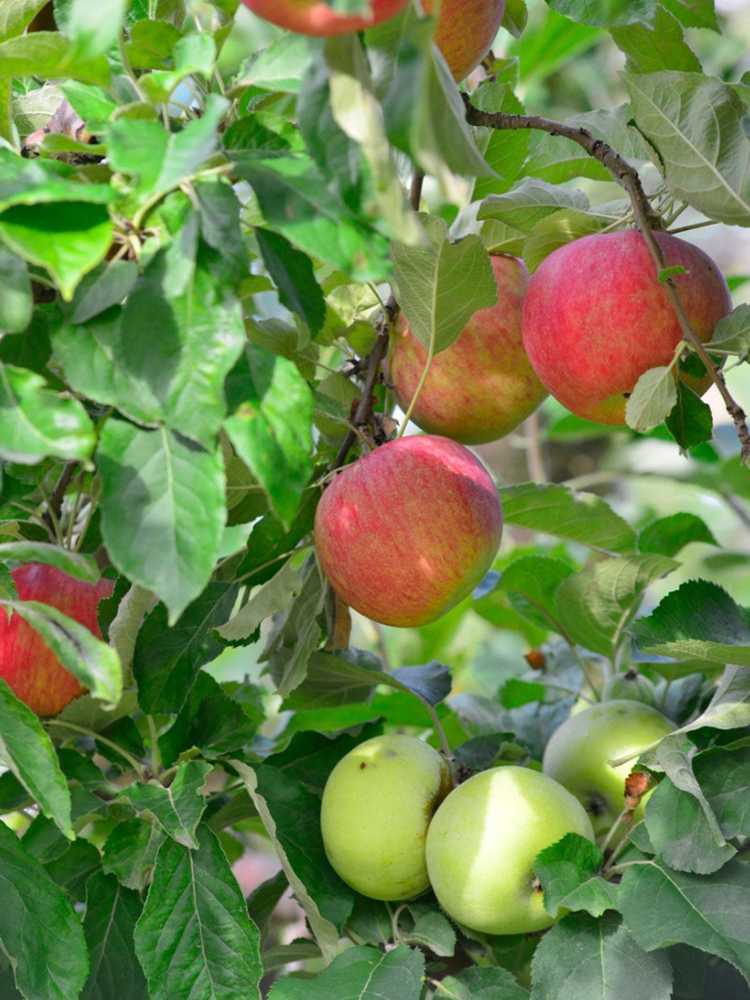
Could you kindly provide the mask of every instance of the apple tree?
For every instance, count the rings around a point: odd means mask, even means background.
[[[1,0],[0,5],[0,995],[3,1000],[348,1000],[692,1000],[750,998],[750,434],[743,406],[750,400],[750,16],[744,4],[725,0]]]

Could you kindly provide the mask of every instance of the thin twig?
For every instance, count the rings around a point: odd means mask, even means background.
[[[463,95],[467,111],[467,121],[473,125],[503,130],[535,130],[572,140],[606,168],[629,195],[638,228],[643,236],[659,273],[665,269],[664,253],[653,232],[662,228],[661,220],[654,212],[642,185],[638,172],[619,153],[606,143],[594,137],[587,129],[568,125],[538,116],[509,114],[501,112],[493,113],[481,111],[472,105],[467,95]],[[735,400],[727,387],[723,373],[716,367],[698,335],[694,331],[687,315],[674,280],[671,276],[664,281],[665,290],[674,309],[684,339],[697,354],[723,399],[726,409],[733,421],[739,441],[743,463],[750,464],[750,435],[744,410]]]
[[[528,472],[532,481],[539,483],[547,483],[547,478],[540,432],[540,420],[538,410],[528,417],[525,423],[526,456]]]
[[[66,464],[58,481],[47,503],[47,509],[43,516],[43,521],[50,530],[58,534],[63,503],[66,492],[76,472],[78,464],[75,460]]]

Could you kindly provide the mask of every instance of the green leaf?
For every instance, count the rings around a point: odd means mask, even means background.
[[[632,429],[642,433],[649,431],[663,422],[670,414],[677,402],[677,389],[675,376],[671,367],[661,366],[647,371],[640,376],[627,401],[626,412],[626,422]]]
[[[98,582],[101,574],[93,558],[49,543],[21,540],[12,542],[0,543],[0,562],[7,561],[23,563],[33,562],[53,566],[78,579],[93,583]]]
[[[612,552],[628,552],[635,548],[635,532],[605,502],[591,494],[575,493],[561,485],[545,485],[527,483],[515,486],[503,487],[499,491],[506,523],[514,524],[536,531],[556,536],[594,548]]]
[[[303,251],[328,263],[348,274],[355,281],[381,281],[390,274],[390,265],[387,240],[341,200],[337,193],[330,191],[325,179],[306,157],[277,155],[266,159],[236,150],[228,150],[238,175],[252,186],[267,224],[279,231]]]
[[[503,28],[516,38],[520,37],[526,27],[528,19],[528,11],[526,5],[525,0],[507,0],[502,25]]]
[[[741,728],[750,725],[750,675],[743,667],[726,666],[709,705],[699,716],[676,732],[687,732],[706,727],[721,729]]]
[[[164,839],[164,835],[155,824],[136,818],[118,823],[111,832],[104,846],[102,865],[104,872],[114,875],[123,886],[142,892],[149,882],[158,851]]]
[[[750,304],[741,304],[735,308],[733,312],[719,321],[714,330],[712,339],[706,346],[712,353],[723,354],[736,354],[743,358],[747,358],[750,353]]]
[[[450,243],[446,223],[438,217],[423,216],[426,238],[420,247],[394,243],[393,252],[399,302],[412,332],[426,348],[436,353],[450,346],[476,311],[494,306],[497,302],[498,293],[489,258],[478,237],[470,235],[456,243]]]
[[[249,343],[228,382],[229,405],[235,412],[225,422],[224,427],[235,449],[263,488],[272,507],[285,527],[289,527],[299,508],[303,492],[312,476],[312,434],[313,396],[308,384],[292,362]]]
[[[6,0],[0,11],[0,41],[20,35],[48,0]]]
[[[556,918],[567,910],[586,910],[591,916],[600,917],[606,910],[616,908],[615,888],[598,875],[603,862],[603,856],[598,847],[579,835],[571,833],[539,854],[534,863],[534,871],[543,886],[545,907],[550,915]]]
[[[323,293],[315,278],[312,263],[307,255],[297,250],[281,235],[257,226],[254,233],[267,270],[277,286],[281,303],[298,315],[314,335],[321,331],[325,319],[326,305]]]
[[[523,257],[530,271],[536,270],[543,260],[558,248],[585,236],[593,234],[611,226],[616,222],[616,216],[602,214],[595,211],[582,212],[574,209],[564,209],[546,218],[537,224],[523,245]]]
[[[713,418],[710,406],[701,400],[696,393],[680,380],[677,384],[678,397],[674,408],[667,418],[666,423],[667,428],[674,439],[683,450],[687,450],[705,442],[710,441],[713,433]]]
[[[238,760],[232,760],[232,766],[242,778],[297,900],[303,908],[312,933],[327,961],[332,961],[338,951],[339,935],[337,928],[347,920],[353,905],[353,893],[335,874],[325,855],[319,821],[320,799],[306,789],[302,783],[267,765],[254,770]]]
[[[0,605],[19,614],[41,637],[46,645],[53,651],[63,666],[79,680],[81,684],[89,690],[91,696],[104,702],[110,707],[116,706],[122,694],[122,670],[117,652],[95,636],[88,628],[49,605],[33,601],[0,601]]]
[[[106,54],[116,41],[121,30],[128,5],[128,0],[99,0],[93,8],[88,0],[72,0],[64,31],[75,47],[76,59],[92,59]]]
[[[693,514],[681,512],[676,514],[660,518],[643,528],[639,533],[638,546],[641,552],[655,553],[674,558],[686,545],[697,542],[715,546],[719,545],[713,534],[702,518]]]
[[[138,266],[132,261],[119,260],[109,263],[100,271],[96,271],[86,276],[79,285],[73,298],[71,318],[74,323],[81,324],[112,307],[121,304],[133,288],[138,278]]]
[[[657,0],[547,0],[550,7],[574,21],[594,26],[611,28],[618,25],[638,23],[649,24],[653,21],[657,6]]]
[[[68,1000],[79,995],[88,975],[89,965],[85,940],[81,924],[67,896],[51,879],[41,864],[28,853],[15,833],[0,822],[0,866],[3,876],[0,886],[0,944],[5,955],[11,962],[16,985],[25,1000]]]
[[[103,56],[88,58],[79,58],[75,45],[56,32],[37,32],[0,42],[0,77],[26,77],[30,76],[46,79],[72,78],[89,83],[106,85],[109,80],[108,64]]]
[[[82,996],[82,1000],[109,1000],[116,995],[121,1000],[142,1000],[146,990],[145,980],[134,951],[133,936],[135,926],[142,909],[141,897],[135,892],[121,886],[114,877],[98,872],[89,879],[86,888],[86,909],[83,925],[91,960],[91,972]]]
[[[178,766],[174,779],[167,788],[156,780],[143,784],[131,784],[122,794],[120,798],[126,801],[140,814],[154,819],[175,842],[191,849],[197,849],[196,830],[206,806],[203,786],[212,766],[202,761],[189,761]]]
[[[62,834],[72,840],[74,836],[71,820],[71,801],[69,789],[52,742],[35,713],[16,697],[6,682],[0,679],[0,759],[5,767],[14,775],[37,803],[43,815],[54,821]]]
[[[750,613],[736,604],[725,590],[716,584],[701,579],[687,582],[664,598],[651,615],[636,622],[632,630],[642,650],[676,658],[685,657],[706,660],[723,665],[727,662],[750,667]]]
[[[0,236],[12,250],[27,260],[47,269],[56,282],[65,301],[70,301],[77,285],[83,276],[99,264],[110,248],[114,227],[104,206],[72,202],[27,206],[21,205],[8,209],[0,215]]]
[[[13,334],[23,332],[31,321],[33,305],[30,281],[26,264],[20,257],[9,251],[0,244],[0,286],[4,290],[0,300],[0,331]]]
[[[351,948],[339,955],[324,972],[312,979],[284,978],[277,980],[269,995],[269,1000],[329,1000],[333,997],[351,997],[360,1000],[418,1000],[422,994],[422,981],[424,973],[424,957],[418,949],[411,949],[404,945],[400,945],[386,954],[377,949],[365,946]]]
[[[105,131],[107,123],[118,106],[101,87],[68,80],[62,86],[62,90],[65,97],[77,113],[84,121],[89,131],[99,134]]]
[[[260,1000],[259,984],[262,973],[258,931],[248,916],[246,903],[218,841],[207,827],[200,826],[197,833],[199,847],[194,852],[170,840],[165,841],[157,857],[153,881],[141,916],[134,931],[136,952],[147,979],[151,1000],[173,1000],[177,996],[220,997],[224,1000]]]
[[[734,965],[746,978],[750,978],[750,946],[741,930],[750,923],[750,867],[734,859],[715,874],[701,876],[671,870],[653,858],[628,867],[619,889],[619,905],[627,928],[641,947],[650,952],[680,942],[720,957]]]
[[[306,676],[310,657],[320,645],[322,638],[322,629],[318,619],[323,610],[326,593],[326,585],[315,560],[310,558],[305,566],[299,595],[292,604],[285,618],[276,624],[261,658],[268,661],[270,673],[280,695],[285,697],[303,682]]]
[[[731,86],[701,74],[670,71],[646,74],[624,74],[637,125],[659,152],[663,161],[667,183],[673,195],[715,220],[729,224],[750,225],[750,144],[742,123],[747,110]]]
[[[198,674],[200,667],[216,658],[222,650],[222,645],[212,634],[212,630],[225,621],[237,599],[237,588],[232,585],[217,582],[209,584],[195,601],[190,604],[172,627],[168,626],[166,608],[159,604],[147,618],[137,637],[133,665],[141,708],[148,713],[177,713],[183,707]]]
[[[301,582],[300,571],[290,562],[286,562],[271,580],[261,586],[240,609],[236,611],[228,621],[220,626],[217,630],[221,637],[227,641],[234,642],[252,637],[263,621],[275,614],[287,611],[290,605],[301,593]]]
[[[235,83],[236,87],[255,87],[273,92],[288,93],[299,93],[314,54],[313,44],[308,37],[289,32],[284,32],[272,40],[267,46],[252,53],[240,71],[239,78]]]
[[[700,797],[683,790],[667,778],[661,781],[647,802],[645,816],[646,827],[653,847],[661,862],[673,869],[704,875],[716,872],[737,853],[737,849],[726,841],[710,806],[693,775],[691,785]]]
[[[130,31],[130,40],[126,45],[126,53],[132,67],[138,69],[149,69],[162,66],[170,57],[181,37],[179,30],[171,23],[165,20],[149,20],[145,18],[133,24]]]
[[[101,866],[101,856],[99,852],[89,841],[79,838],[70,844],[66,852],[45,866],[46,870],[54,882],[64,890],[73,901],[83,903],[85,897],[86,883],[90,876],[99,870]]]
[[[139,178],[133,192],[137,203],[142,205],[152,198],[169,191],[200,170],[206,160],[218,147],[218,127],[228,106],[227,100],[215,94],[210,94],[202,116],[193,120],[178,133],[168,133],[161,123],[155,121],[121,118],[109,126],[106,136],[109,159],[113,169]]]
[[[525,178],[513,190],[501,195],[491,195],[483,201],[478,214],[480,220],[493,219],[504,223],[522,232],[530,233],[538,222],[564,208],[587,211],[589,207],[588,199],[582,191],[564,188],[533,178]]]
[[[96,461],[102,478],[102,533],[112,562],[132,581],[157,594],[167,606],[172,624],[185,608],[205,587],[213,570],[219,549],[225,520],[223,463],[220,451],[206,452],[165,430],[149,432],[111,417],[102,429]]]
[[[442,985],[449,991],[447,995],[455,1000],[528,1000],[529,992],[519,984],[507,969],[499,967],[484,967],[474,966],[455,976],[449,976],[442,980]]]
[[[501,573],[497,588],[507,592],[511,604],[517,612],[545,630],[550,629],[559,632],[561,627],[554,613],[555,596],[560,586],[573,572],[572,567],[560,560],[539,556],[526,556],[515,560]]]
[[[578,913],[565,917],[546,934],[534,954],[532,965],[532,980],[534,984],[534,995],[550,1000],[567,1000],[574,996],[579,1000],[619,1000],[626,996],[631,1000],[669,1000],[672,996],[672,971],[667,957],[664,953],[648,954],[641,937],[623,925],[615,914],[605,914],[599,921],[586,914]]]
[[[222,262],[214,252],[198,246],[198,218],[193,214],[171,245],[156,256],[133,288],[123,309],[111,310],[85,327],[65,326],[53,336],[53,347],[71,386],[88,397],[115,407],[135,420],[151,425],[161,423],[211,449],[226,411],[223,389],[225,378],[237,360],[246,339],[240,302],[222,273]],[[155,326],[162,331],[160,338],[153,337]]]
[[[532,133],[523,130],[513,131],[488,129],[484,152],[485,159],[497,177],[479,177],[474,185],[473,201],[479,200],[487,195],[507,191],[520,174],[527,156]],[[473,104],[483,111],[522,114],[525,108],[509,86],[498,81],[486,81],[472,95]],[[516,7],[520,3],[525,14],[524,0],[517,0]],[[506,4],[506,17],[512,12]],[[479,145],[483,146],[480,138]]]
[[[652,26],[640,24],[617,28],[612,31],[612,36],[616,44],[627,56],[626,69],[632,73],[647,73],[665,70],[672,70],[701,73],[702,68],[699,60],[684,40],[683,30],[678,20],[663,7],[659,6],[656,11],[656,17]]]
[[[610,657],[619,645],[626,628],[639,606],[646,587],[677,569],[680,563],[660,555],[633,555],[594,561],[578,573],[568,577],[561,585],[556,595],[556,615],[573,641],[595,652]]]
[[[140,85],[153,103],[158,104],[166,101],[178,85],[186,78],[192,75],[199,75],[205,80],[210,79],[216,57],[216,45],[212,36],[206,32],[198,34],[188,34],[178,40],[170,54],[174,64],[174,69],[170,71],[156,70],[141,77],[139,81]]]
[[[81,204],[101,206],[111,202],[116,195],[107,184],[84,183],[77,177],[73,168],[61,161],[43,160],[29,160],[15,154],[8,149],[0,147],[0,213],[14,207],[56,203],[75,203],[79,209]]]

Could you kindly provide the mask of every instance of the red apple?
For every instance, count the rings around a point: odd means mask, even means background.
[[[372,12],[370,16],[345,16],[338,13],[322,0],[243,0],[244,4],[258,16],[288,30],[302,34],[326,37],[366,29],[396,15],[406,7],[409,0],[371,0],[371,8]]]
[[[434,357],[412,415],[414,422],[428,432],[444,435],[469,444],[488,442],[506,435],[535,410],[546,394],[529,361],[523,346],[521,327],[522,304],[528,281],[525,265],[513,257],[495,256],[491,258],[498,289],[497,305],[476,312],[453,345]],[[400,405],[405,409],[409,406],[427,361],[427,351],[404,323],[395,337],[391,355],[390,371]]]
[[[501,24],[505,9],[505,0],[440,0],[437,24],[434,39],[441,51],[455,79],[462,80],[477,67],[490,50]],[[438,10],[438,0],[422,0],[422,7],[428,15]]]
[[[6,681],[17,696],[40,716],[50,716],[58,713],[84,690],[76,678],[65,669],[37,632],[15,611],[10,618],[0,612],[0,677]],[[31,563],[13,570],[12,574],[20,600],[49,604],[86,627],[97,637],[101,636],[97,618],[97,608],[100,601],[112,594],[112,582],[102,579],[96,584],[80,581],[51,566]]]
[[[496,487],[482,463],[464,447],[445,438],[425,435],[402,438],[385,444],[341,471],[325,490],[316,514],[315,539],[320,564],[334,589],[347,604],[376,622],[404,627],[419,626],[437,619],[470,593],[490,567],[501,541],[502,515]]]
[[[634,230],[586,236],[552,252],[531,278],[523,310],[523,341],[532,364],[547,389],[572,412],[589,419],[609,424],[624,424],[627,398],[641,375],[650,368],[669,364],[682,337],[678,321],[642,235]],[[666,233],[656,233],[668,267],[683,266],[687,272],[674,279],[692,327],[704,342],[711,338],[716,323],[732,309],[727,283],[712,260],[700,248]],[[705,392],[706,380],[687,380],[691,386]]]

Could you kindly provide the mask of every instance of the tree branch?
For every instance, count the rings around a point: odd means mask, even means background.
[[[65,494],[78,468],[78,461],[71,461],[66,464],[54,489],[49,499],[47,510],[43,516],[43,521],[51,531],[56,532],[60,520]]]
[[[466,94],[463,94],[469,124],[501,130],[536,130],[566,138],[576,143],[608,170],[629,196],[638,228],[643,236],[659,273],[665,268],[664,254],[653,232],[662,228],[661,220],[654,212],[642,186],[638,172],[615,150],[606,143],[596,138],[586,129],[567,125],[537,116],[533,116],[483,112],[473,106]],[[664,282],[666,292],[675,311],[683,338],[697,354],[723,399],[727,411],[733,421],[740,444],[743,462],[750,465],[750,435],[745,412],[730,393],[722,371],[715,365],[702,342],[691,326],[673,278],[667,278]]]

